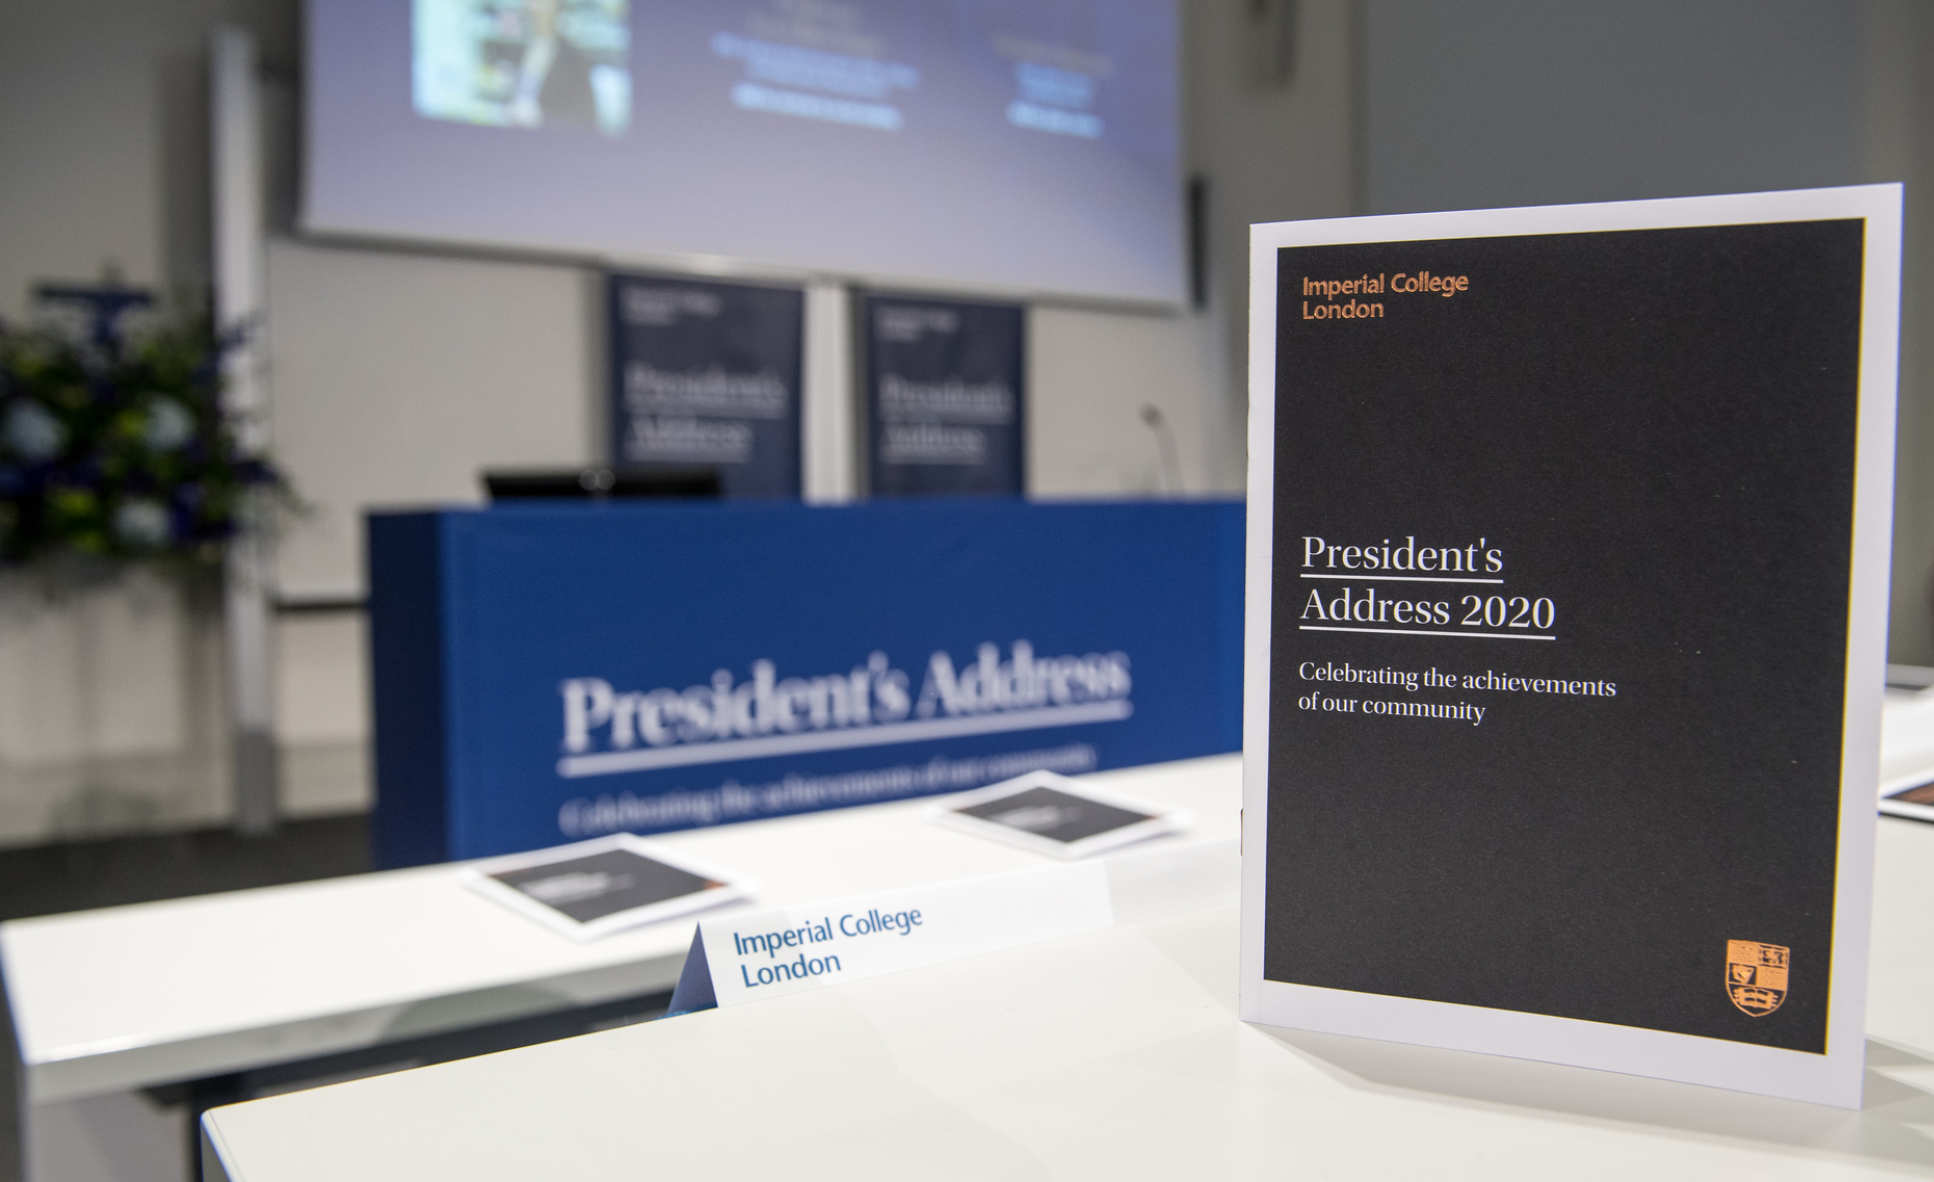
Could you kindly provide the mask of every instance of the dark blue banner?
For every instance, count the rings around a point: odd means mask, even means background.
[[[870,493],[876,497],[961,494],[1023,496],[1026,490],[1025,410],[1025,311],[1024,307],[875,295],[863,300]]]
[[[1030,504],[985,500],[817,508],[761,504],[540,506],[371,515],[369,529],[379,857],[388,865],[487,855],[628,830],[646,833],[973,788],[1039,768],[1075,773],[1238,750],[1240,745],[1243,512],[1240,503]]]
[[[614,465],[658,470],[704,468],[718,471],[725,496],[797,498],[801,491],[801,417],[803,293],[796,289],[617,274],[607,281],[611,367],[611,452]]]

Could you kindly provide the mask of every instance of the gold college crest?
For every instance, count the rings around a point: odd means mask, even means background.
[[[1787,994],[1790,951],[1787,947],[1744,940],[1728,940],[1727,948],[1726,985],[1730,999],[1739,1010],[1753,1017],[1769,1014],[1780,1006]]]

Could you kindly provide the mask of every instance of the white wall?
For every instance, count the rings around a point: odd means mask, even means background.
[[[253,30],[270,61],[293,62],[296,0],[60,0],[54,3],[8,3],[0,20],[0,272],[0,315],[20,315],[30,280],[98,277],[103,264],[117,263],[135,283],[205,288],[208,272],[207,155],[204,51],[208,27],[222,20]]]
[[[1898,419],[1890,657],[1903,663],[1934,664],[1934,344],[1927,329],[1934,324],[1934,7],[1923,0],[1874,0],[1863,12],[1865,132],[1860,143],[1866,180],[1900,180],[1905,184],[1900,405]]]
[[[593,275],[575,268],[306,244],[283,236],[271,244],[268,275],[269,371],[276,452],[310,508],[289,523],[278,554],[279,581],[285,595],[355,597],[363,594],[361,508],[368,507],[479,500],[478,469],[484,466],[578,466],[597,456],[593,423],[604,371],[593,355],[591,334],[603,311]]]
[[[1343,216],[1361,211],[1358,143],[1360,6],[1350,0],[1276,0],[1260,5],[1247,0],[1186,0],[1188,134],[1192,164],[1209,182],[1210,307],[1198,326],[1214,366],[1211,386],[1218,398],[1205,419],[1219,431],[1212,449],[1218,461],[1215,488],[1239,493],[1246,480],[1248,227],[1257,222]],[[1272,11],[1294,12],[1287,43],[1286,77],[1273,74],[1278,44]]]
[[[1549,4],[1520,0],[1368,0],[1364,88],[1366,212],[1382,212],[1618,199],[1893,181],[1907,181],[1906,255],[1890,660],[1934,664],[1934,410],[1934,356],[1920,331],[1934,310],[1934,6],[1919,0],[1624,0],[1617,4]]]
[[[1853,183],[1859,179],[1862,62],[1861,7],[1838,0],[1622,0],[1617,4],[1548,4],[1514,0],[1469,0],[1450,6],[1423,0],[1371,0],[1366,5],[1365,133],[1367,211],[1376,213],[1652,197]]]

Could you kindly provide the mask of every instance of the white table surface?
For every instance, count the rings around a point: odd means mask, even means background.
[[[1934,877],[1934,825],[1882,820],[1878,859],[1866,1109],[1857,1112],[1505,1058],[1259,1028],[1236,1020],[1237,858],[1225,848],[1223,897],[1186,914],[785,997],[215,1110],[204,1121],[229,1182],[326,1182],[443,1177],[473,1182],[717,1177],[1512,1178],[1842,1179],[1934,1173],[1934,932],[1926,916]]]
[[[0,925],[0,956],[18,1040],[24,1101],[38,1104],[292,1061],[427,1034],[671,989],[694,929],[689,917],[581,945],[467,889],[448,865],[16,921]],[[758,903],[792,902],[1039,865],[1039,856],[937,825],[924,818],[932,798],[671,834],[663,843],[758,878]],[[1193,810],[1195,827],[1171,846],[1234,842],[1239,834],[1240,760],[1227,756],[1098,774],[1095,781],[1123,794]]]

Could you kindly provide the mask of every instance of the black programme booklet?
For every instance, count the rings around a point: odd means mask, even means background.
[[[1257,226],[1254,244],[1242,1014],[1257,1020],[1565,1061],[1834,1102],[1857,1104],[1890,509],[1899,191],[1857,189]]]

